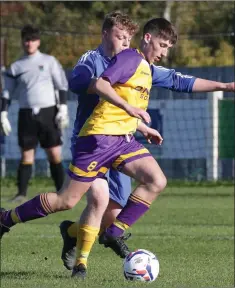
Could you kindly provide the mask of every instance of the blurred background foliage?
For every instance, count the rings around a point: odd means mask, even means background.
[[[108,13],[114,10],[123,10],[139,23],[141,30],[146,21],[154,17],[164,17],[171,21],[177,28],[179,35],[179,40],[176,46],[171,52],[168,58],[160,64],[170,67],[175,66],[186,66],[190,67],[209,66],[229,66],[234,65],[235,19],[235,2],[225,1],[190,2],[184,1],[179,2],[169,1],[96,1],[36,2],[0,2],[1,24],[1,41],[5,43],[1,50],[5,50],[5,64],[6,66],[21,56],[22,52],[20,38],[20,29],[26,24],[32,24],[39,27],[42,31],[41,46],[40,51],[53,55],[57,57],[64,67],[70,68],[74,66],[80,56],[87,50],[96,48],[100,43],[101,27],[104,16]],[[132,47],[137,47],[141,36],[141,31],[133,38]]]

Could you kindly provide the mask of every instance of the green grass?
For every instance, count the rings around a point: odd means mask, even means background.
[[[52,288],[79,287],[83,288],[98,287],[116,288],[137,287],[179,288],[204,287],[234,287],[234,187],[229,186],[195,187],[169,187],[152,206],[149,212],[130,230],[134,236],[128,242],[131,249],[141,248],[149,250],[156,254],[160,262],[160,271],[158,279],[154,282],[149,284],[134,282],[129,282],[124,279],[122,272],[122,261],[111,250],[105,249],[96,243],[90,257],[88,278],[83,282],[70,278],[71,273],[64,268],[60,259],[61,247],[61,241],[58,226],[63,219],[77,219],[85,204],[85,198],[72,211],[62,212],[51,216],[14,227],[10,233],[4,236],[1,245],[1,287],[8,288]],[[2,182],[1,192],[2,200],[1,205],[7,208],[11,207],[6,200],[16,192],[13,180]],[[42,180],[32,181],[29,191],[30,197],[40,192],[52,191],[53,187],[50,182]]]

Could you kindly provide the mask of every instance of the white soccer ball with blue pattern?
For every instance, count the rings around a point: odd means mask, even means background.
[[[127,280],[137,280],[145,282],[152,282],[156,280],[158,276],[159,272],[159,262],[157,258],[152,252],[143,249],[139,249],[133,252],[132,252],[125,258],[124,263],[123,270],[124,268],[124,275]]]

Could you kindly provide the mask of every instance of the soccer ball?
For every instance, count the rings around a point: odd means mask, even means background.
[[[132,252],[125,258],[123,267],[124,271],[124,275],[127,280],[137,280],[145,282],[150,282],[155,281],[158,276],[159,272],[159,262],[157,258],[152,252],[143,249],[139,249],[133,252]]]

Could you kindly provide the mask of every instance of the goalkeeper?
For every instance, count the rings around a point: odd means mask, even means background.
[[[61,160],[61,130],[69,125],[69,121],[66,103],[67,99],[68,83],[64,72],[58,61],[52,56],[39,52],[40,40],[40,33],[38,29],[30,25],[25,25],[21,31],[21,36],[24,53],[23,57],[11,64],[5,75],[5,86],[2,95],[2,102],[0,118],[2,131],[6,136],[10,134],[11,130],[11,125],[8,119],[8,106],[10,95],[15,93],[19,101],[18,130],[18,141],[21,151],[21,159],[18,169],[17,178],[18,194],[10,201],[20,203],[26,200],[27,189],[29,180],[31,176],[35,152],[38,142],[45,151],[49,160],[51,175],[54,181],[57,191],[61,188],[64,178],[64,171]],[[57,105],[55,89],[59,91],[59,105]]]

